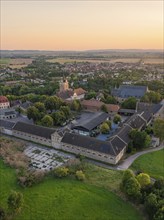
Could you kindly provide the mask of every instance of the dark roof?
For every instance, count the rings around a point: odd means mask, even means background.
[[[145,111],[141,113],[141,115],[148,123],[150,119],[151,121],[152,116],[152,113],[148,111]]]
[[[80,124],[74,126],[73,129],[84,129],[90,131],[105,121],[109,116],[107,113],[103,112],[98,112],[94,114],[93,113],[93,117],[92,115],[90,119],[88,119],[88,118],[81,123],[78,123]]]
[[[0,119],[0,127],[2,127],[6,129],[12,129],[14,127],[15,123],[16,122],[13,122],[5,120]]]
[[[86,136],[76,134],[72,133],[65,133],[64,137],[62,138],[61,142],[84,148],[99,152],[107,154],[114,156],[118,156],[116,155],[122,150],[125,145],[125,144],[120,141],[122,140],[115,139],[112,143],[110,142],[98,140],[98,139]],[[121,142],[121,146],[120,144]]]
[[[155,114],[161,109],[163,105],[161,104],[153,104],[140,102],[137,104],[137,111],[144,111],[149,112],[153,114]]]
[[[51,134],[52,134],[57,130],[53,129],[44,127],[36,125],[29,124],[22,122],[17,122],[13,128],[13,130],[15,130],[23,132],[30,134],[31,134],[41,137],[47,138],[51,138]]]
[[[30,107],[31,105],[32,107],[32,102],[28,101],[25,102],[21,104],[20,105],[21,108],[26,109]]]
[[[115,152],[115,155],[118,155],[119,154],[122,149],[123,151],[123,149],[126,145],[126,143],[121,140],[118,136],[117,136],[113,138],[110,142]]]
[[[10,115],[17,114],[15,110],[10,108],[11,109],[1,109],[0,111],[0,115],[6,115],[4,116]]]
[[[126,124],[127,124],[133,128],[134,129],[139,129],[143,127],[146,123],[144,119],[138,114],[135,114],[129,118],[126,122]]]
[[[129,113],[134,114],[136,110],[132,109],[119,109],[118,113]]]
[[[129,132],[133,129],[129,126],[127,125],[125,126],[124,126],[120,129],[116,135],[122,140],[128,144],[130,140],[129,136]]]
[[[115,96],[123,98],[133,97],[140,98],[144,96],[147,91],[147,86],[140,86],[126,85],[122,85],[117,89],[113,89],[112,91],[112,95]]]

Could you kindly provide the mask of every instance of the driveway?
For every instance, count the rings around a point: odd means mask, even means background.
[[[128,169],[131,165],[139,156],[152,152],[157,151],[163,149],[164,149],[164,147],[163,142],[159,147],[148,149],[141,152],[139,152],[135,154],[130,156],[117,166],[117,169],[120,170],[124,170]]]

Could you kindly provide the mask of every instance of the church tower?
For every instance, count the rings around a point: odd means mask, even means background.
[[[69,85],[67,80],[64,76],[62,82],[60,82],[60,92],[62,92],[68,90],[69,90]]]

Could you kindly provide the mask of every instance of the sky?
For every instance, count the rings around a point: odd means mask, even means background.
[[[39,1],[41,0],[1,0],[1,49],[22,50],[75,50],[110,49],[163,49],[164,44],[163,40],[164,24],[164,0],[131,0],[127,1],[121,0],[117,0],[113,1],[109,0],[105,1],[101,0],[96,1],[80,0],[69,1],[45,0]]]

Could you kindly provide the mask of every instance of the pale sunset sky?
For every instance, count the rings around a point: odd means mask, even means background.
[[[126,1],[122,0],[109,1],[89,1],[85,0],[81,1],[77,0],[72,1],[42,0],[27,0],[1,0],[1,49],[22,50],[77,50],[100,49],[163,49],[163,34],[164,30],[163,26],[164,18],[164,4],[163,0],[137,0],[139,1],[133,0]]]

